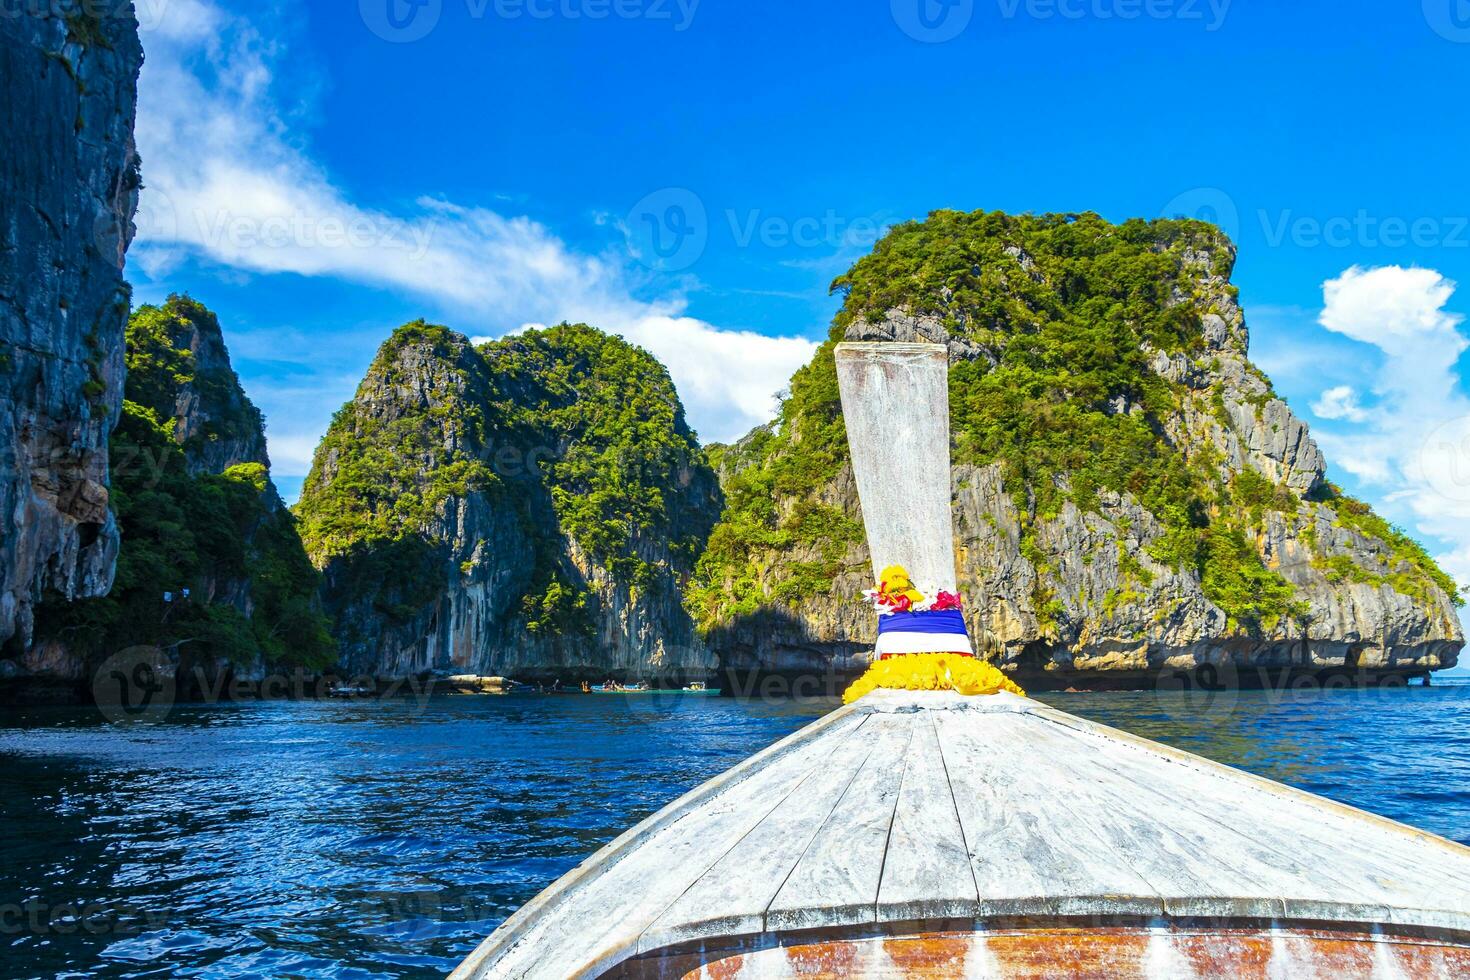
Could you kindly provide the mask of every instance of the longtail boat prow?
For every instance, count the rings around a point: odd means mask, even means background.
[[[841,344],[835,353],[853,466],[874,568],[873,604],[879,627],[873,665],[847,692],[844,706],[688,793],[602,848],[511,917],[458,967],[452,978],[1119,977],[1470,977],[1470,850],[1425,832],[1072,716],[1024,696],[1002,672],[976,656],[956,578],[952,539],[946,349],[922,344]]]

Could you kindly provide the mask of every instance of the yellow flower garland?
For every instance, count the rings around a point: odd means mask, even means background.
[[[849,704],[876,689],[954,691],[966,695],[987,695],[1003,690],[1024,696],[1025,692],[994,666],[977,658],[953,654],[908,654],[877,661],[843,693],[843,703]]]

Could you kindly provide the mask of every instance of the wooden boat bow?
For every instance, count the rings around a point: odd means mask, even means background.
[[[702,785],[603,848],[509,919],[453,973],[454,980],[501,978],[929,977],[1470,976],[1470,849],[1375,816],[1086,721],[1016,694],[875,690]],[[912,344],[841,344],[834,355],[875,577],[890,563],[941,590],[956,590],[951,524],[946,348]]]
[[[648,976],[804,976],[792,956],[821,975],[962,976],[1085,976],[1083,965],[1105,955],[1109,976],[1190,975],[1149,972],[1149,963],[1213,964],[1243,977],[1290,956],[1292,977],[1341,974],[1345,964],[1387,964],[1415,977],[1429,964],[1447,976],[1470,975],[1470,849],[1373,815],[1092,723],[1020,696],[881,691],[835,712],[692,791],[600,850],[514,915],[457,969],[452,978]],[[904,950],[916,957],[914,969],[903,968]]]

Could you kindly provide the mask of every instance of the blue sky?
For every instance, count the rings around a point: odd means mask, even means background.
[[[678,0],[370,0],[273,5],[222,0],[138,0],[148,60],[141,87],[139,139],[147,185],[129,272],[141,302],[186,289],[218,311],[244,384],[267,414],[277,480],[293,495],[320,434],[392,327],[422,315],[485,338],[530,324],[581,318],[632,337],[669,362],[696,428],[708,439],[733,438],[770,411],[771,397],[824,333],[835,305],[825,288],[888,224],[941,208],[1099,212],[1110,219],[1183,213],[1219,219],[1241,246],[1236,274],[1257,360],[1321,440],[1337,479],[1422,535],[1461,578],[1470,578],[1470,430],[1459,318],[1470,309],[1470,222],[1465,95],[1470,81],[1470,3],[1181,0],[908,0],[856,3]]]

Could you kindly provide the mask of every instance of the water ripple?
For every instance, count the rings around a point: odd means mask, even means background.
[[[607,840],[687,790],[835,706],[749,703],[729,700],[566,696],[233,705],[176,708],[163,725],[117,728],[80,709],[32,709],[0,715],[0,897],[0,935],[8,975],[46,977],[440,977],[519,905]],[[1470,689],[1413,689],[1389,692],[1230,693],[1205,697],[1177,692],[1046,696],[1063,708],[1470,843]]]

